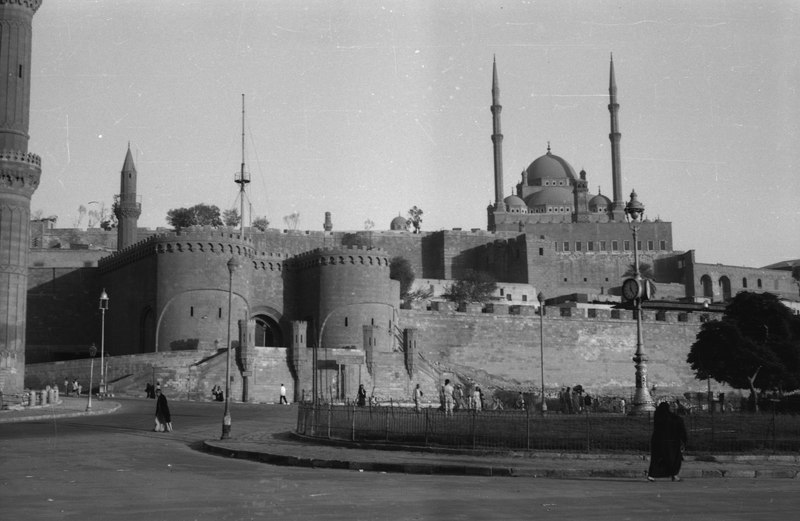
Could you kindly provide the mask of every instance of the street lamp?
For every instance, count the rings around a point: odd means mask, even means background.
[[[93,361],[95,356],[97,352],[97,349],[94,343],[90,347],[89,352],[91,361],[90,366],[90,379],[88,393],[88,400],[87,404],[86,411],[90,411],[92,406],[91,400],[93,381]]]
[[[636,387],[631,411],[632,415],[648,413],[655,410],[654,405],[647,386],[647,378],[646,357],[643,350],[642,329],[642,301],[648,289],[644,286],[648,283],[641,278],[638,254],[638,232],[644,217],[645,206],[637,199],[637,194],[632,190],[630,201],[626,205],[624,210],[625,216],[633,235],[634,259],[634,279],[630,279],[624,283],[623,293],[634,301],[636,312],[637,338],[635,354],[633,358],[636,370],[635,381]]]
[[[101,396],[104,396],[105,392],[106,378],[104,360],[104,331],[105,313],[108,309],[109,305],[109,298],[104,288],[100,294],[99,305],[101,312],[101,378],[99,391]]]
[[[231,328],[230,323],[231,319],[232,297],[232,281],[233,273],[240,266],[234,255],[227,263],[227,268],[229,272],[229,297],[228,308],[227,331],[227,345],[226,368],[225,404],[224,411],[221,439],[226,439],[230,438],[231,423],[230,408],[230,383],[231,361]]]
[[[545,396],[544,367],[543,348],[543,343],[544,339],[543,334],[543,320],[545,300],[543,293],[539,292],[537,295],[537,299],[539,303],[540,327],[540,350],[541,372],[541,412],[543,416],[547,410],[547,406]]]

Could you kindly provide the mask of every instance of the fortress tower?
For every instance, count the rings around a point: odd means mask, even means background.
[[[32,19],[42,0],[0,0],[0,76],[3,80],[0,84],[0,389],[5,394],[22,392],[24,382],[27,288],[30,233],[30,204],[32,195],[38,186],[41,173],[41,162],[39,156],[28,152],[32,30]]]
[[[114,211],[118,221],[118,232],[117,249],[121,250],[137,242],[137,235],[138,219],[141,214],[141,203],[138,202],[136,193],[137,179],[137,172],[133,160],[129,144],[121,172],[120,193],[117,197]]]

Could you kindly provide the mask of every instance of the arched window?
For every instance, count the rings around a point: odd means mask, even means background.
[[[731,293],[731,284],[729,278],[726,276],[722,276],[719,280],[720,291],[724,301],[730,300],[732,296]]]
[[[707,275],[703,275],[700,280],[702,287],[703,295],[701,296],[708,298],[713,298],[713,286],[711,278]]]
[[[743,277],[742,282],[742,287],[746,289],[748,286],[747,282],[747,278],[745,277]]]

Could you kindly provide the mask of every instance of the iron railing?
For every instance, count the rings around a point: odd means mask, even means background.
[[[296,431],[305,436],[336,440],[478,450],[538,450],[572,452],[648,452],[652,423],[650,415],[632,416],[611,413],[549,414],[542,416],[537,412],[521,410],[460,411],[448,416],[436,408],[424,408],[418,411],[411,407],[399,406],[369,406],[300,404]],[[765,452],[800,452],[800,416],[772,413],[759,414],[741,413],[696,414],[684,416],[689,440],[686,451],[698,453]]]

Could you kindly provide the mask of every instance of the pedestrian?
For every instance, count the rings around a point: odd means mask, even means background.
[[[622,398],[621,400],[620,398],[619,404],[621,413],[624,415],[626,414],[626,402],[624,398]]]
[[[655,478],[671,477],[672,481],[681,481],[679,474],[683,458],[682,453],[687,441],[687,435],[684,423],[682,418],[670,410],[669,402],[663,402],[658,405],[653,418],[653,432],[651,438],[651,450],[650,463],[647,476],[647,481],[655,481]]]
[[[69,382],[68,378],[65,378],[64,381],[64,385],[65,393],[68,397],[70,393],[69,390]]]
[[[567,414],[572,414],[573,412],[572,392],[570,387],[566,387],[564,393],[564,400],[565,408],[564,412]]]
[[[166,397],[162,393],[158,388],[155,392],[156,396],[155,426],[153,431],[160,432],[172,432],[171,415]]]
[[[279,403],[288,405],[288,402],[286,396],[286,388],[282,382],[280,385],[280,399]]]
[[[449,379],[446,379],[444,389],[445,411],[446,415],[450,416],[453,412],[454,404],[454,388]]]
[[[415,407],[416,412],[420,412],[420,402],[422,397],[424,393],[421,391],[419,382],[417,383],[413,393],[413,399]]]
[[[526,409],[525,408],[525,404],[523,392],[519,391],[517,399],[515,403],[515,408],[522,410]]]
[[[463,391],[461,385],[457,384],[453,392],[454,404],[453,411],[460,411],[463,407]]]
[[[72,391],[76,396],[80,394],[79,391],[79,384],[77,379],[76,377],[73,381],[72,386]]]
[[[473,392],[473,410],[477,412],[482,410],[482,393],[480,387],[476,387]]]
[[[367,394],[363,384],[360,384],[358,389],[357,396],[357,405],[360,407],[365,407]]]
[[[150,399],[155,397],[154,396],[154,387],[151,383],[147,382],[145,390],[146,394],[146,398]]]

